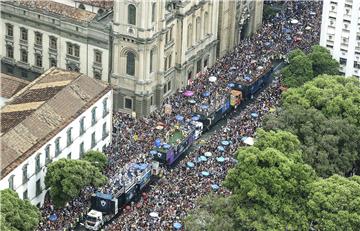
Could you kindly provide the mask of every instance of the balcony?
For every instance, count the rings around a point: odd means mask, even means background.
[[[22,61],[17,61],[16,65],[19,67],[23,68],[24,69],[30,69],[30,64]]]
[[[66,58],[70,60],[79,62],[80,60],[80,58],[73,55],[67,54],[66,53]]]
[[[53,48],[49,47],[49,53],[56,55],[57,55],[57,51],[58,52],[56,48]]]
[[[12,41],[13,41],[13,36],[6,35],[5,38],[5,40]]]
[[[42,47],[43,49],[41,42],[40,44],[36,43],[34,45],[35,50],[36,49],[42,50]]]
[[[26,40],[20,39],[19,42],[22,46],[23,45],[27,46],[28,44],[28,40]]]
[[[44,68],[43,67],[33,66],[31,68],[32,72],[33,71],[41,74],[42,73],[44,72]]]
[[[4,57],[2,57],[2,61],[5,63],[9,64],[10,65],[15,65],[16,62],[14,58]]]

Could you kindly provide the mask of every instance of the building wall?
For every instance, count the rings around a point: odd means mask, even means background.
[[[68,156],[71,152],[71,159],[80,159],[80,144],[84,141],[84,148],[85,152],[91,149],[102,151],[103,146],[111,144],[113,102],[112,101],[112,91],[109,91],[95,103],[79,116],[70,123],[62,130],[45,144],[39,150],[35,152],[15,169],[6,176],[0,181],[0,191],[9,187],[9,178],[14,174],[14,189],[19,195],[19,197],[23,199],[23,194],[27,189],[28,195],[28,199],[35,205],[39,204],[42,205],[47,191],[45,188],[44,180],[46,173],[45,154],[45,150],[48,145],[50,145],[50,155],[53,162],[62,158],[68,158]],[[23,184],[22,178],[23,174],[22,167],[28,163],[27,173],[28,177],[28,181]],[[60,136],[60,147],[61,153],[57,156],[55,156],[55,140]],[[97,121],[95,125],[91,126],[92,109],[97,106],[96,115]],[[106,97],[108,99],[107,106],[110,112],[103,117],[103,102]],[[71,145],[67,146],[67,132],[69,128],[72,128],[72,141]],[[84,117],[85,119],[85,133],[80,136],[80,120]],[[36,181],[40,179],[42,192],[36,197]],[[41,169],[37,174],[35,170],[36,166],[36,157],[40,154],[40,163]],[[91,136],[94,131],[96,135],[96,143],[95,147],[91,148]],[[104,139],[102,136],[103,124],[106,123],[108,134]]]
[[[356,76],[360,79],[360,1],[352,0],[334,0],[330,1],[328,0],[323,2],[323,10],[321,30],[320,45],[326,47],[331,53],[334,58],[340,62],[340,71],[347,76]]]

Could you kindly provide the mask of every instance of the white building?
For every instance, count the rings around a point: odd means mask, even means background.
[[[33,204],[42,205],[45,194],[44,178],[46,174],[46,165],[61,158],[79,159],[83,153],[91,149],[101,150],[111,142],[112,116],[112,88],[102,82],[78,73],[66,71],[61,69],[51,68],[13,96],[1,110],[1,171],[0,190],[10,188],[16,191],[21,198],[30,200]]]
[[[325,0],[323,3],[323,9],[321,31],[320,45],[329,49],[333,57],[340,62],[341,68],[341,72],[347,76],[356,76],[360,78],[360,0]]]

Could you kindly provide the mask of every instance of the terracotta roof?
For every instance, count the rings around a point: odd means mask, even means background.
[[[111,90],[111,87],[102,82],[78,73],[66,71],[58,68],[51,68],[10,99],[7,105],[1,109],[1,179],[25,160],[57,134],[73,120],[92,105],[105,94]],[[65,86],[64,81],[68,81]]]
[[[112,8],[113,6],[114,1],[112,0],[77,0],[77,2],[93,6],[101,8],[108,9]]]
[[[5,74],[1,73],[0,75],[1,89],[0,96],[1,96],[5,98],[10,98],[19,91],[31,82],[24,80],[23,80],[19,78]]]
[[[47,0],[16,0],[15,2],[19,3],[21,5],[33,8],[37,8],[45,13],[51,13],[70,18],[77,21],[84,22],[88,22],[92,20],[96,15],[96,14],[88,11],[73,7],[68,5],[53,1]]]

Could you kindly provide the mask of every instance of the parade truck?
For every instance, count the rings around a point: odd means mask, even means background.
[[[105,187],[105,190],[94,193],[91,198],[91,205],[90,210],[87,214],[84,223],[86,229],[91,230],[99,230],[119,214],[125,206],[135,199],[139,197],[146,186],[149,185],[153,175],[153,169],[151,165],[146,163],[134,163],[130,164],[126,164],[124,168],[114,177],[110,187]]]

